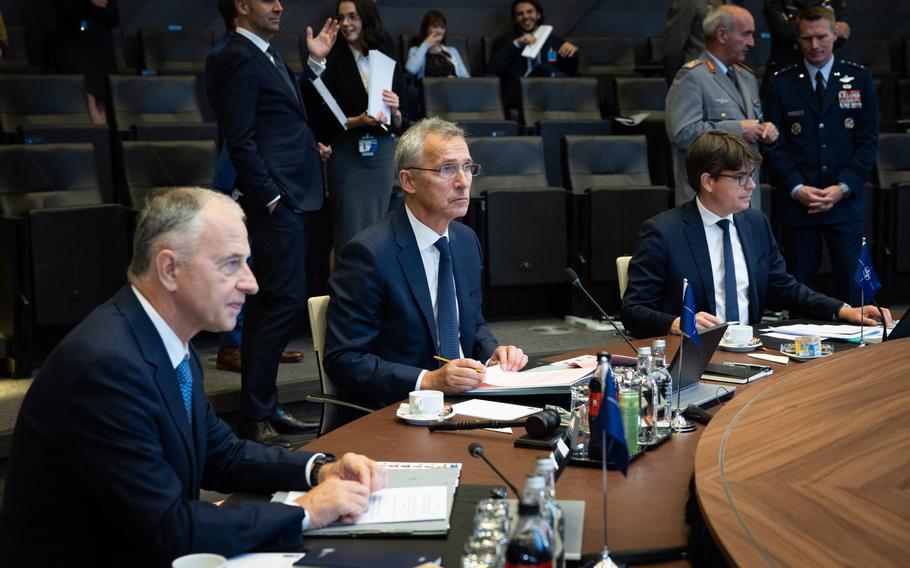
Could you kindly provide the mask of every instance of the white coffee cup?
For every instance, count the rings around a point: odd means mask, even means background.
[[[435,390],[418,390],[409,393],[409,408],[412,415],[438,416],[444,410],[444,392]]]
[[[749,345],[753,336],[753,328],[749,325],[732,324],[728,326],[724,334],[725,341],[729,344],[741,346]]]
[[[223,556],[217,554],[205,553],[196,553],[179,557],[172,562],[172,568],[223,568],[227,566],[227,559]]]

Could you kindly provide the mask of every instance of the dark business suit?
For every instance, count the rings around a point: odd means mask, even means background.
[[[335,383],[342,398],[375,407],[383,406],[405,399],[412,390],[422,369],[436,370],[441,364],[432,358],[438,353],[437,327],[424,267],[413,231],[403,206],[384,219],[361,232],[341,250],[329,283],[330,303],[328,307],[324,365],[327,374]],[[458,221],[448,224],[458,307],[461,346],[465,356],[485,361],[499,345],[481,315],[481,253],[478,240],[472,230]]]
[[[237,176],[236,170],[231,162],[229,153],[226,144],[223,144],[220,150],[213,178],[212,188],[230,195],[234,188]],[[214,62],[231,40],[232,33],[227,30],[222,37],[213,47],[207,56],[204,76],[206,83],[206,90],[209,100],[210,106],[214,109],[217,103],[216,93],[217,87],[214,75]]]
[[[17,419],[0,520],[0,546],[8,566],[168,566],[174,557],[193,552],[214,552],[231,555],[279,538],[299,538],[303,509],[263,502],[248,502],[223,508],[199,500],[200,490],[266,492],[306,487],[306,464],[312,454],[270,448],[237,439],[226,424],[218,419],[205,396],[201,366],[194,350],[190,349],[193,384],[192,427],[186,416],[176,374],[160,336],[128,285],[87,317],[54,349],[27,393]]]
[[[694,199],[685,204],[652,217],[642,225],[639,236],[639,247],[629,265],[629,279],[621,314],[622,323],[635,337],[649,337],[667,334],[674,319],[681,314],[683,278],[687,278],[692,289],[696,311],[716,313],[714,283],[709,252],[702,219]],[[824,320],[831,320],[843,303],[818,293],[799,283],[788,273],[767,219],[760,211],[748,209],[733,216],[747,266],[749,279],[749,323],[759,323],[765,307],[797,309]]]
[[[860,251],[864,216],[864,185],[869,178],[877,150],[879,128],[876,96],[872,74],[861,65],[835,59],[827,83],[823,102],[820,106],[814,91],[814,81],[802,63],[787,68],[775,74],[765,93],[765,118],[776,125],[780,133],[779,141],[769,149],[769,175],[775,187],[776,213],[784,228],[783,243],[784,253],[792,273],[802,282],[812,286],[821,256],[822,234],[828,243],[838,296],[854,305],[860,304],[859,290],[852,277]],[[809,214],[807,208],[791,196],[791,191],[798,183],[823,188],[843,182],[851,191],[826,213]]]
[[[573,76],[577,74],[579,63],[579,54],[569,57],[563,57],[557,54],[559,49],[565,41],[562,37],[551,33],[541,49],[530,73],[528,71],[528,59],[521,55],[525,47],[515,47],[514,40],[523,35],[523,30],[499,37],[494,43],[488,69],[489,73],[501,78],[504,104],[506,108],[519,108],[521,95],[520,88],[520,79],[525,76],[540,77]]]
[[[242,409],[245,420],[260,421],[274,414],[278,400],[275,384],[279,359],[305,311],[307,230],[309,213],[321,209],[324,197],[321,159],[294,76],[286,67],[279,70],[257,46],[238,32],[212,63],[211,70],[215,85],[215,111],[233,164],[237,171],[237,187],[243,194],[240,202],[247,216],[259,292],[248,300],[245,314],[242,349]],[[281,196],[271,216],[267,209],[268,203],[277,196]]]

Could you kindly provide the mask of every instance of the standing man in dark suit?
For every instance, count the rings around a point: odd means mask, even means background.
[[[698,189],[694,199],[676,208],[656,215],[643,224],[639,236],[640,244],[629,265],[629,281],[621,313],[622,323],[636,337],[650,337],[679,332],[679,317],[682,307],[682,281],[687,278],[694,296],[697,327],[701,329],[724,322],[759,323],[766,306],[809,312],[814,318],[859,323],[862,316],[867,325],[874,325],[879,316],[875,306],[853,308],[843,302],[823,295],[800,283],[788,273],[767,219],[762,212],[749,208],[751,194],[756,186],[753,173],[761,164],[761,156],[742,139],[722,131],[710,131],[695,139],[686,156],[686,169],[691,185]],[[890,313],[884,309],[886,323],[890,323]]]
[[[333,464],[328,455],[271,448],[237,438],[206,401],[200,360],[189,342],[200,330],[219,331],[231,329],[247,295],[257,293],[257,283],[246,263],[250,248],[240,206],[222,194],[199,188],[178,188],[151,200],[138,218],[128,276],[131,283],[94,311],[53,350],[28,391],[17,418],[0,517],[0,548],[7,566],[49,566],[53,565],[159,567],[186,553],[211,551],[230,556],[252,548],[299,540],[301,531],[355,518],[366,510],[370,492],[384,486],[386,473],[366,457],[349,453]],[[200,488],[223,492],[238,491],[268,493],[279,490],[309,490],[295,505],[247,501],[220,507],[200,500]]]
[[[852,276],[860,253],[864,223],[864,186],[869,177],[877,150],[879,129],[876,94],[872,74],[860,65],[834,58],[832,53],[836,35],[834,14],[825,8],[815,7],[803,13],[799,21],[799,39],[804,61],[780,71],[772,78],[766,93],[766,118],[778,125],[781,135],[779,143],[769,151],[771,181],[775,187],[777,210],[783,229],[783,251],[790,269],[800,282],[813,286],[822,256],[822,237],[826,242],[830,253],[836,293],[853,304],[860,303],[860,291]]]
[[[499,345],[481,315],[481,253],[478,239],[471,229],[454,220],[467,214],[472,179],[481,169],[472,162],[462,129],[437,117],[417,122],[399,139],[395,157],[406,204],[359,234],[340,251],[329,284],[331,299],[328,309],[324,367],[344,400],[376,407],[399,401],[416,389],[436,389],[450,394],[470,390],[483,380],[483,365],[499,363],[505,370],[520,370],[528,361],[520,348]],[[452,361],[444,364],[433,358],[437,355]]]
[[[573,76],[577,74],[579,64],[578,47],[552,32],[535,58],[530,59],[521,55],[526,46],[537,43],[534,34],[543,22],[543,8],[537,0],[513,0],[510,10],[513,21],[513,33],[499,37],[494,43],[489,65],[489,72],[501,78],[505,108],[511,109],[520,107],[520,78],[525,77],[552,77]]]
[[[241,350],[242,411],[241,436],[266,443],[286,443],[277,433],[294,434],[312,431],[312,427],[296,419],[279,406],[276,384],[279,359],[305,310],[307,233],[311,215],[323,206],[324,194],[320,147],[313,135],[295,78],[276,51],[267,44],[279,27],[283,7],[279,0],[235,0],[238,24],[230,42],[213,62],[212,71],[216,86],[215,111],[233,164],[237,171],[237,188],[242,194],[240,201],[247,215],[260,292],[250,302],[245,317]],[[309,66],[321,67],[336,38],[338,24],[328,19],[317,37],[307,27],[307,46],[310,53]]]
[[[734,3],[730,0],[670,0],[668,10],[666,25],[662,38],[663,59],[664,75],[670,85],[682,65],[699,57],[705,49],[705,38],[703,28],[703,22],[706,16],[718,6]]]
[[[765,0],[764,15],[771,38],[771,50],[765,70],[764,87],[777,71],[798,63],[803,59],[798,38],[798,22],[800,14],[806,10],[818,6],[832,11],[836,20],[834,30],[836,37],[834,47],[839,48],[850,38],[851,27],[844,19],[846,8],[846,0]]]

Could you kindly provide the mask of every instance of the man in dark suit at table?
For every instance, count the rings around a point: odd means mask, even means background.
[[[384,219],[362,231],[340,251],[329,284],[331,299],[328,309],[324,367],[343,399],[378,408],[406,398],[411,390],[434,389],[449,393],[465,392],[483,381],[483,365],[499,363],[505,370],[520,370],[528,359],[517,346],[500,346],[481,315],[481,251],[477,237],[470,228],[454,220],[467,214],[472,177],[479,172],[479,165],[473,163],[461,128],[436,117],[417,122],[400,139],[395,152],[405,204]],[[443,365],[434,356],[451,360]]]
[[[537,0],[513,0],[510,8],[514,31],[498,38],[493,45],[489,66],[489,73],[498,76],[502,80],[503,97],[506,108],[518,108],[520,104],[520,78],[525,77],[560,77],[576,75],[579,64],[578,49],[575,45],[552,33],[534,58],[527,58],[522,55],[523,50],[537,41],[534,34],[543,22],[543,8]]]
[[[695,301],[697,327],[701,329],[724,322],[759,323],[766,305],[805,312],[821,320],[842,320],[858,324],[862,316],[867,325],[874,325],[880,316],[875,306],[854,307],[819,293],[800,283],[788,273],[767,219],[760,211],[748,207],[755,186],[753,171],[760,166],[761,156],[741,138],[722,131],[710,131],[698,136],[685,155],[688,181],[697,192],[695,198],[674,209],[656,215],[643,224],[639,234],[640,244],[629,265],[629,282],[623,301],[621,320],[628,330],[637,337],[650,337],[679,332],[683,278],[687,278]],[[885,318],[890,325],[890,313],[884,309]]]
[[[311,215],[323,206],[324,192],[320,148],[312,132],[295,78],[268,42],[278,30],[283,6],[276,0],[235,0],[238,24],[231,40],[210,66],[215,83],[215,112],[237,175],[237,189],[243,194],[240,201],[247,215],[255,260],[254,271],[262,289],[251,300],[245,315],[241,348],[242,420],[239,435],[265,443],[287,443],[279,434],[309,433],[313,428],[290,415],[279,405],[276,383],[279,360],[305,310],[307,233]],[[317,36],[307,27],[308,66],[321,66],[335,40],[339,24],[329,19]]]
[[[300,537],[301,530],[355,517],[366,510],[370,491],[384,486],[386,473],[365,456],[346,454],[334,464],[323,454],[290,451],[238,439],[215,414],[205,395],[201,363],[189,340],[201,330],[220,331],[231,329],[247,295],[257,293],[257,283],[246,263],[250,248],[240,206],[224,195],[199,188],[178,188],[152,200],[138,218],[128,284],[76,327],[50,354],[24,399],[15,428],[0,519],[0,547],[9,566],[162,566],[190,552],[216,552],[227,555]],[[220,507],[200,500],[200,488],[224,492],[235,491],[269,493],[279,490],[310,490],[293,505],[249,501]]]

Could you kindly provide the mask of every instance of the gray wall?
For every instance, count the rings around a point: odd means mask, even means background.
[[[668,0],[541,0],[548,22],[554,24],[561,35],[611,35],[632,37],[638,46],[643,46],[648,36],[660,34],[663,28]],[[481,36],[503,33],[509,29],[508,0],[380,0],[383,19],[393,38],[404,32],[416,33],[422,13],[431,7],[440,9],[447,15],[451,32],[469,34],[476,57],[479,50]],[[119,0],[122,28],[130,37],[141,27],[181,24],[185,27],[209,28],[221,33],[223,28],[213,0]],[[877,37],[892,40],[892,53],[899,54],[899,38],[910,38],[910,2],[889,0],[848,0],[848,15],[855,37]],[[34,55],[43,60],[43,30],[53,23],[53,0],[0,0],[0,7],[8,25],[26,25],[33,31],[31,45]],[[282,29],[303,34],[307,25],[316,26],[334,12],[336,2],[332,0],[284,0],[285,13]],[[745,0],[744,4],[756,17],[757,26],[760,32],[766,29],[761,11],[762,0]]]

